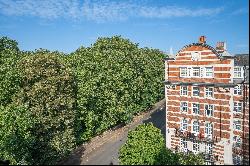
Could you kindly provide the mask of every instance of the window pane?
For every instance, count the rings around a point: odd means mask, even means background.
[[[213,97],[213,88],[206,88],[205,92],[205,96],[208,97]]]
[[[194,67],[193,70],[193,76],[196,77],[200,77],[200,68],[198,67]]]
[[[206,77],[213,77],[213,67],[206,67],[205,70],[206,73]]]
[[[181,111],[187,112],[188,110],[188,106],[187,102],[181,102]]]
[[[193,114],[199,114],[199,104],[197,103],[193,103]]]
[[[214,109],[213,105],[205,105],[205,112],[206,116],[210,117],[211,116],[213,115],[213,109]]]
[[[199,96],[199,87],[193,87],[193,96]]]
[[[187,86],[181,86],[181,95],[186,96],[187,94]]]
[[[187,77],[187,68],[180,68],[180,76],[183,77]]]

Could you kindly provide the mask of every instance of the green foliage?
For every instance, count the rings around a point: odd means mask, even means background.
[[[160,130],[154,127],[152,123],[147,124],[143,124],[138,126],[135,130],[129,131],[128,135],[128,139],[124,145],[121,148],[119,152],[119,159],[121,165],[203,165],[204,163],[203,157],[200,155],[196,155],[192,153],[187,154],[181,153],[175,153],[165,147],[163,136],[160,132]]]
[[[179,158],[179,164],[182,165],[204,165],[205,163],[202,155],[200,154],[196,155],[193,153],[189,153],[188,155],[183,153],[179,153],[177,154]]]
[[[16,69],[16,65],[18,61],[20,58],[20,52],[18,48],[18,43],[14,40],[12,40],[6,37],[1,37],[0,40],[0,105],[6,106],[8,104],[12,102],[12,98],[14,94],[18,91],[19,87],[19,81],[20,83],[19,75]]]
[[[80,137],[80,141],[85,141],[120,122],[129,122],[135,113],[141,112],[163,97],[163,89],[162,82],[164,73],[162,59],[163,55],[160,51],[147,48],[138,48],[138,45],[131,42],[118,36],[116,36],[109,38],[99,38],[93,46],[88,48],[81,47],[69,56],[64,59],[71,65],[75,72],[77,85],[77,103],[80,114],[79,119],[81,128]]]
[[[134,44],[127,39],[124,39],[119,36],[115,36],[110,38],[99,38],[92,46],[87,48],[81,47],[77,50],[69,55],[61,53],[57,51],[51,52],[45,49],[41,49],[33,51],[19,51],[17,42],[6,37],[0,38],[0,138],[0,160],[10,160],[12,164],[52,164],[62,157],[68,154],[76,145],[88,140],[98,134],[119,123],[126,123],[130,122],[134,114],[143,111],[163,97],[163,90],[162,81],[164,77],[163,63],[162,62],[163,55],[159,50],[146,48],[138,48],[138,44]],[[147,160],[152,163],[153,158]]]
[[[75,111],[74,109],[75,105],[74,93],[75,87],[74,78],[70,69],[56,56],[54,54],[47,51],[39,50],[31,56],[27,56],[20,61],[19,66],[19,71],[21,75],[21,88],[19,92],[15,97],[15,104],[25,106],[31,113],[35,120],[35,124],[31,130],[32,135],[35,139],[35,143],[32,148],[31,152],[32,154],[32,158],[36,164],[52,164],[59,158],[71,151],[75,146],[75,135],[74,131]]]
[[[24,108],[19,106],[9,105],[9,106],[4,108],[3,106],[0,106],[0,159],[10,160],[11,165],[12,164],[32,164],[33,162],[31,151],[33,145],[35,145],[35,139],[32,135],[30,129],[34,127],[35,123],[35,119],[32,117],[31,113]]]
[[[121,147],[120,152],[119,160],[122,165],[153,165],[157,163],[158,163],[157,158],[161,151],[164,146],[164,141],[163,136],[160,132],[160,130],[155,127],[154,127],[152,123],[140,125],[134,130],[129,132],[128,135],[128,139],[126,143]]]

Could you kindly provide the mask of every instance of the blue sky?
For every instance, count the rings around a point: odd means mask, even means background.
[[[40,48],[45,48],[51,50],[56,50],[67,53],[74,51],[82,45],[86,47],[94,43],[98,37],[110,37],[114,35],[119,35],[130,40],[135,43],[139,43],[139,47],[147,47],[160,49],[165,52],[169,52],[169,48],[172,46],[175,53],[185,45],[190,43],[197,42],[199,36],[204,35],[207,37],[207,43],[213,47],[219,41],[226,41],[228,50],[231,54],[240,53],[249,53],[249,0],[135,0],[112,0],[93,1],[87,0],[83,1],[71,0],[0,0],[0,36],[7,36],[18,41],[19,47],[23,50],[32,50]]]

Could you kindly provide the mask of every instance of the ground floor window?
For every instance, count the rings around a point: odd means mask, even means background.
[[[212,147],[213,149],[212,143],[206,143],[205,146],[205,153],[208,154],[212,154]]]
[[[187,146],[187,140],[182,138],[181,137],[180,146],[180,151],[183,152],[187,152],[188,151]]]
[[[233,158],[233,164],[236,165],[242,165],[242,156],[238,155],[235,155]]]
[[[198,154],[200,149],[199,148],[199,143],[196,141],[194,141],[193,144],[193,152],[194,154]]]

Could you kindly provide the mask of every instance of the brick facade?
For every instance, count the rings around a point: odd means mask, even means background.
[[[234,91],[237,84],[242,84],[243,79],[234,77],[234,58],[231,56],[224,56],[220,53],[224,51],[219,51],[208,45],[204,43],[194,43],[186,46],[178,52],[175,58],[166,59],[165,64],[165,77],[166,115],[166,147],[176,151],[192,151],[196,153],[204,153],[206,158],[206,164],[236,164],[240,161],[242,164],[244,155],[244,160],[248,160],[249,154],[249,99],[242,100],[244,95],[243,90],[236,95]],[[236,147],[236,136],[242,139],[243,129],[244,127],[245,137],[241,144],[237,143]],[[247,83],[244,88],[245,96],[248,97],[249,87]],[[240,102],[238,112],[234,111],[235,102]],[[199,94],[194,95],[194,87],[199,90]],[[234,120],[239,120],[241,124],[236,126]],[[180,71],[182,69],[182,75]]]

